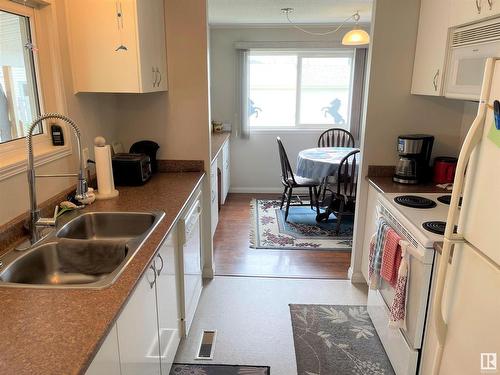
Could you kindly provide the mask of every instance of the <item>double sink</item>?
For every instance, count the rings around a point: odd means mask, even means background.
[[[126,267],[134,255],[164,216],[163,212],[146,213],[138,212],[91,212],[82,213],[65,224],[25,251],[12,251],[0,259],[0,286],[19,287],[52,288],[103,288],[112,284]]]

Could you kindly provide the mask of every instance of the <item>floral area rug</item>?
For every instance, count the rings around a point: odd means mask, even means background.
[[[171,368],[170,375],[270,375],[270,367],[264,366],[248,366],[226,365],[204,364],[173,364]]]
[[[348,216],[342,220],[339,236],[335,236],[336,219],[332,214],[326,222],[316,223],[316,211],[307,206],[291,206],[289,211],[288,222],[284,221],[285,210],[280,210],[280,201],[274,200],[255,199],[251,201],[252,229],[250,235],[250,247],[260,249],[305,250],[339,250],[350,251],[352,246],[353,218]]]
[[[395,375],[392,367],[368,314],[366,306],[328,305],[290,305],[291,316],[298,375]]]

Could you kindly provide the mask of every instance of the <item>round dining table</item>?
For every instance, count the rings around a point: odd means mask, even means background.
[[[319,148],[311,148],[300,151],[297,158],[297,170],[296,174],[303,177],[319,180],[321,181],[331,176],[335,176],[342,160],[346,156],[351,152],[358,150],[357,148],[343,147],[321,147]],[[333,208],[328,205],[323,213],[318,214],[316,218],[317,222],[327,220],[330,215],[333,214]],[[359,154],[355,156],[358,160]]]
[[[356,148],[343,147],[322,147],[318,148],[311,148],[300,151],[297,158],[297,175],[308,178],[320,180],[327,177],[335,175],[343,158],[351,152],[359,149]]]

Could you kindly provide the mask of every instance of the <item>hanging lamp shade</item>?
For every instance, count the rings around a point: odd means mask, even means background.
[[[370,42],[370,38],[369,34],[365,31],[361,29],[355,28],[345,34],[342,40],[342,44],[344,45],[348,45],[353,46],[369,44]]]

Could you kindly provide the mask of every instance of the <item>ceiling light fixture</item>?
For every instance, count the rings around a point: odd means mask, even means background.
[[[335,29],[324,32],[314,32],[303,28],[293,23],[294,22],[290,19],[290,15],[294,10],[294,8],[287,7],[280,10],[284,13],[289,23],[295,28],[301,31],[310,35],[319,36],[324,36],[336,33],[338,31],[346,24],[346,22],[352,19],[355,21],[355,25],[353,29],[345,34],[342,40],[342,45],[350,45],[352,46],[370,44],[370,37],[368,33],[364,30],[359,27],[358,23],[360,19],[359,11],[357,11],[353,14],[347,18],[337,27]]]

